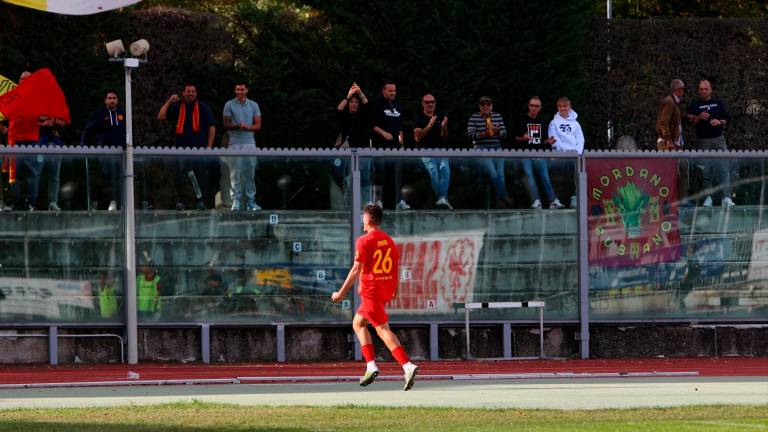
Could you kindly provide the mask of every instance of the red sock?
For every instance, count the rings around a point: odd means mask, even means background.
[[[392,354],[397,361],[398,361],[401,366],[409,362],[410,361],[408,356],[406,352],[402,346],[398,346],[396,349],[392,350]]]
[[[375,355],[374,348],[373,344],[367,344],[362,346],[361,347],[362,355],[366,362],[374,361],[375,359]]]

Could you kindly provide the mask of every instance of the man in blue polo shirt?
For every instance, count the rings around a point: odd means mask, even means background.
[[[237,83],[234,88],[236,97],[225,104],[223,111],[223,121],[225,129],[229,131],[229,149],[234,151],[245,150],[256,150],[256,145],[254,133],[261,129],[261,114],[258,104],[254,101],[247,98],[248,86],[244,83]],[[242,210],[243,196],[245,194],[246,210],[253,211],[261,210],[255,199],[256,190],[254,177],[256,166],[256,158],[249,156],[230,156],[230,173],[232,206],[231,211],[237,211]]]
[[[712,90],[710,82],[706,80],[701,80],[698,87],[699,98],[691,102],[688,107],[686,117],[694,125],[696,140],[691,148],[697,150],[719,150],[726,151],[727,147],[724,135],[724,126],[732,120],[723,103],[712,96]],[[728,160],[716,159],[700,159],[695,162],[703,169],[703,183],[704,190],[707,195],[702,205],[706,207],[712,207],[713,203],[712,196],[716,186],[722,188],[721,206],[728,208],[736,206],[731,197],[730,169]]]
[[[177,94],[171,95],[161,107],[157,116],[158,120],[164,121],[169,118],[175,126],[173,135],[176,147],[189,148],[212,148],[215,135],[215,121],[209,107],[205,103],[198,101],[196,86],[192,84],[185,84],[181,99]],[[205,201],[210,201],[208,182],[208,171],[207,162],[204,158],[200,157],[190,161],[183,158],[176,158],[176,182],[177,202],[176,207],[179,211],[184,209],[183,200],[180,193],[185,184],[191,184],[197,199],[197,209],[202,210],[206,208]]]

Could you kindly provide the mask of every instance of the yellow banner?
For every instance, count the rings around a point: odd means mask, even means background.
[[[43,11],[61,14],[72,15],[89,15],[120,8],[138,3],[141,0],[1,0],[4,2]]]
[[[17,85],[15,82],[1,75],[0,76],[0,95],[1,95],[15,88]],[[2,113],[0,113],[0,121],[4,120]]]

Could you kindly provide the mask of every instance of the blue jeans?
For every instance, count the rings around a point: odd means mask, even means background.
[[[504,199],[508,198],[508,194],[506,190],[504,170],[504,159],[498,158],[495,159],[491,158],[484,158],[479,160],[480,165],[484,168],[487,173],[494,188],[496,199]]]
[[[58,199],[60,182],[60,170],[62,159],[61,155],[48,154],[44,156],[43,168],[48,175],[47,184],[47,203],[57,203]],[[41,134],[39,144],[42,146],[56,146],[60,147],[64,145],[63,141],[59,136],[51,134]],[[42,168],[38,174],[38,178],[42,172]],[[35,203],[31,199],[30,203]]]
[[[524,182],[532,201],[541,200],[535,176],[539,178],[542,184],[547,201],[551,204],[556,198],[549,175],[547,164],[546,160],[540,159],[523,159],[520,163],[525,176]]]
[[[100,169],[103,176],[109,180],[109,186],[111,193],[111,199],[117,203],[119,207],[121,203],[122,187],[121,179],[123,170],[121,158],[109,157],[104,157],[100,161]]]
[[[231,190],[230,192],[233,204],[237,204],[242,205],[243,191],[249,206],[254,205],[255,201],[256,190],[254,177],[257,163],[256,157],[248,156],[230,156],[230,170]],[[234,150],[256,150],[255,144],[251,144],[239,145],[230,143],[229,149]]]
[[[372,167],[373,158],[365,158],[360,160],[359,167],[360,174],[361,196],[361,205],[364,206],[374,201],[373,192],[373,180],[372,176],[373,172]]]
[[[450,180],[450,168],[447,158],[429,158],[423,157],[422,161],[430,176],[432,188],[438,199],[447,198],[448,191]]]

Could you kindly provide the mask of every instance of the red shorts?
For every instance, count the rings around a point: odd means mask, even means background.
[[[377,300],[367,298],[361,296],[361,304],[356,312],[365,318],[375,327],[388,323],[388,316],[384,307],[384,303]]]

